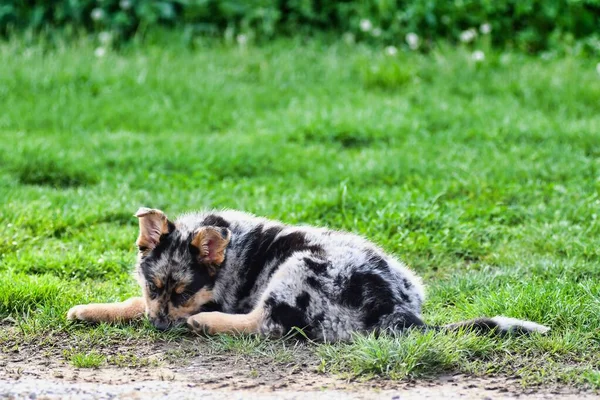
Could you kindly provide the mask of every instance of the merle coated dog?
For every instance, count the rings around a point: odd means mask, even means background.
[[[481,318],[435,328],[425,325],[420,314],[425,295],[421,281],[406,265],[363,238],[353,234],[321,228],[302,226],[290,226],[237,211],[222,211],[185,214],[172,223],[161,210],[142,208],[134,215],[139,218],[140,233],[136,243],[139,249],[135,276],[141,287],[142,296],[119,303],[79,305],[68,311],[68,319],[95,322],[126,321],[147,316],[155,327],[162,330],[185,324],[195,331],[210,333],[257,333],[269,336],[283,336],[295,327],[301,329],[310,339],[332,341],[350,339],[353,333],[400,331],[408,328],[429,329],[467,329],[484,332],[510,333],[546,332],[550,328],[531,322],[505,317]]]

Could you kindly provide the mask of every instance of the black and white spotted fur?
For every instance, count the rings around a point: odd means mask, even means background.
[[[349,339],[354,332],[367,332],[388,330],[399,331],[409,327],[426,328],[420,313],[425,296],[422,281],[403,263],[360,236],[348,233],[306,226],[291,226],[236,211],[220,211],[187,214],[177,219],[169,233],[162,235],[160,244],[146,256],[142,257],[137,270],[142,281],[149,281],[158,270],[164,276],[173,276],[175,280],[188,280],[191,293],[202,288],[212,290],[212,301],[195,311],[219,311],[231,314],[246,314],[258,308],[263,310],[259,333],[270,336],[282,336],[296,326],[312,339],[332,341]],[[230,231],[230,239],[225,252],[225,257],[214,276],[210,276],[198,263],[190,243],[195,232],[204,225]],[[512,332],[546,332],[549,328],[531,322],[502,317],[489,318],[448,325],[447,329],[465,328],[484,331]]]

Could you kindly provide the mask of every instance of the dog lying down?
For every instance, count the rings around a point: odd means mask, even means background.
[[[156,328],[162,330],[186,324],[193,331],[211,333],[256,333],[269,336],[283,336],[295,327],[300,328],[310,339],[332,341],[350,339],[354,332],[400,331],[407,328],[452,330],[465,329],[480,332],[513,333],[548,332],[549,328],[533,322],[499,316],[466,321],[439,327],[428,326],[422,321],[421,310],[425,295],[421,280],[405,265],[373,244],[354,234],[306,226],[290,226],[237,211],[221,211],[184,214],[173,222],[159,209],[140,208],[135,215],[139,220],[138,255],[135,276],[141,287],[142,296],[132,298],[120,303],[79,305],[70,309],[66,318],[91,322],[116,322],[148,317]]]

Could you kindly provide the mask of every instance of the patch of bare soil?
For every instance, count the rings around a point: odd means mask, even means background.
[[[317,372],[318,361],[308,345],[298,345],[289,357],[279,360],[269,355],[241,355],[230,352],[216,352],[201,341],[185,340],[175,343],[146,343],[139,341],[130,341],[98,344],[80,343],[58,344],[70,341],[55,337],[44,342],[3,343],[0,359],[0,397],[17,398],[144,398],[148,397],[183,398],[197,397],[218,399],[245,398],[249,397],[269,399],[282,398],[343,398],[433,399],[443,397],[467,399],[487,399],[522,398],[543,399],[557,397],[570,399],[595,398],[592,393],[580,392],[572,388],[545,387],[532,390],[523,388],[517,380],[499,377],[489,378],[476,378],[463,375],[447,376],[430,381],[395,381],[384,379],[362,381],[342,378]],[[70,361],[70,354],[78,349],[93,350],[107,359],[100,368],[75,368]]]

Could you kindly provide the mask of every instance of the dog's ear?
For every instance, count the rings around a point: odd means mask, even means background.
[[[210,226],[206,226],[200,228],[195,231],[191,244],[198,249],[200,260],[208,265],[218,266],[223,263],[225,255],[226,248],[231,238],[231,232],[229,229],[225,228]]]
[[[136,242],[141,251],[152,249],[159,243],[161,235],[170,233],[175,229],[174,225],[161,210],[153,209],[142,207],[134,214],[139,220],[139,226],[140,230],[138,238]]]

